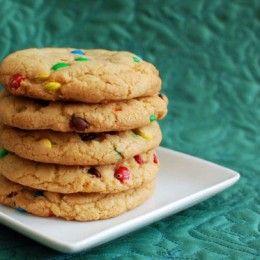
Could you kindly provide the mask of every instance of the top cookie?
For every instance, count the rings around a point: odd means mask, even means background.
[[[10,92],[15,95],[20,95],[38,99],[49,100],[57,100],[78,101],[90,103],[100,103],[119,100],[131,99],[137,97],[149,96],[158,93],[161,87],[161,80],[155,67],[151,64],[143,60],[130,52],[101,50],[80,50],[69,48],[44,48],[40,49],[30,49],[18,51],[11,54],[4,59],[0,65],[0,83]]]

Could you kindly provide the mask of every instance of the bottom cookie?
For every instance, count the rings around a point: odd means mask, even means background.
[[[118,193],[111,194],[89,193],[90,194],[83,193],[63,194],[37,190],[30,188],[11,182],[1,175],[0,176],[0,203],[9,206],[18,210],[27,212],[42,217],[49,217],[53,216],[66,219],[66,220],[89,221],[111,218],[120,215],[127,211],[136,207],[142,203],[153,194],[155,183],[153,182],[149,183],[137,188]]]

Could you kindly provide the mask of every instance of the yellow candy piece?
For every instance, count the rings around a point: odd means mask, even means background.
[[[47,91],[57,91],[62,85],[61,83],[57,82],[49,82],[45,84],[44,85],[44,89]]]
[[[44,81],[48,79],[50,75],[48,74],[42,74],[38,75],[39,76],[35,79],[38,81]]]
[[[144,138],[144,139],[151,140],[153,139],[153,137],[144,132],[139,129],[135,129],[134,132],[135,134],[140,136]]]
[[[52,144],[50,140],[46,138],[44,138],[39,141],[44,147],[51,149],[49,148],[52,148]]]

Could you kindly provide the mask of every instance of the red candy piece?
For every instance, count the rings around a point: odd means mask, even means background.
[[[49,217],[54,216],[55,216],[53,212],[51,211],[53,210],[49,210]]]
[[[127,167],[122,166],[118,168],[115,172],[114,177],[120,181],[122,183],[124,183],[125,180],[129,180],[130,176],[130,172]]]
[[[153,162],[156,164],[158,164],[158,158],[156,154],[154,154],[153,157]]]
[[[135,161],[139,164],[142,165],[144,164],[144,161],[140,155],[135,155],[137,156],[134,156]]]
[[[16,89],[15,90],[19,88],[21,83],[25,78],[20,74],[15,74],[12,79],[10,84],[10,88],[12,89]]]

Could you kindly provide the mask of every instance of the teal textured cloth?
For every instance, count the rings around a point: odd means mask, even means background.
[[[120,0],[103,1],[39,0],[0,0],[0,60],[13,51],[30,47],[65,46],[80,48],[102,48],[116,50],[128,50],[140,55],[146,60],[155,64],[159,70],[163,81],[163,91],[169,98],[169,112],[167,118],[160,122],[164,137],[162,145],[169,148],[203,158],[235,170],[241,173],[241,179],[235,186],[198,205],[86,252],[73,255],[59,253],[35,242],[0,224],[0,259],[231,259],[257,259],[260,255],[259,225],[260,219],[260,181],[259,177],[260,123],[260,0],[157,0],[144,1]]]

